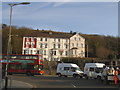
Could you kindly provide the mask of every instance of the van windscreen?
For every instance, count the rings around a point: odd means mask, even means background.
[[[79,67],[71,67],[71,70],[74,71],[78,70],[81,71]]]

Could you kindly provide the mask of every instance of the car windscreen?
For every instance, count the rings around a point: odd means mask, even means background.
[[[72,72],[73,71],[77,71],[75,70],[81,71],[79,67],[71,67]]]
[[[95,68],[95,72],[99,73],[103,71],[103,68]]]

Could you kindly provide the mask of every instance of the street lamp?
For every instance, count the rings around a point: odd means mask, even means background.
[[[7,77],[8,68],[9,58],[8,57],[9,55],[8,54],[12,53],[11,52],[10,48],[11,48],[10,44],[11,46],[11,33],[12,19],[12,7],[18,5],[22,5],[31,4],[28,2],[24,2],[22,3],[14,3],[8,4],[10,7],[10,27],[8,41],[7,52],[7,60],[5,74],[5,90],[7,90],[8,82],[8,75]]]

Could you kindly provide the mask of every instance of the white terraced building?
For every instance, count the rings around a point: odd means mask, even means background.
[[[85,57],[85,38],[83,38],[83,37],[79,35],[81,34],[76,34],[72,35],[74,34],[60,32],[48,31],[43,30],[39,31],[35,30],[37,31],[33,31],[35,32],[31,34],[27,34],[24,38],[23,36],[23,49],[22,53],[25,54],[41,54],[43,55],[43,59],[45,60],[54,61],[59,61],[61,57]]]

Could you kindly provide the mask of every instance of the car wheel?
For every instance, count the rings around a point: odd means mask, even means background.
[[[58,73],[58,77],[61,77],[62,76],[61,73]]]
[[[96,79],[101,80],[101,77],[99,76],[96,77],[98,78]]]
[[[83,76],[86,78],[84,79],[88,79],[88,76],[87,75]]]
[[[10,75],[12,75],[12,73],[7,73]]]
[[[26,75],[29,76],[31,75],[31,72],[27,71],[29,72],[26,72]]]
[[[64,76],[67,77],[67,75]]]
[[[76,78],[78,76],[75,74],[73,74],[73,77]]]
[[[78,76],[81,78],[83,78],[83,76]]]

